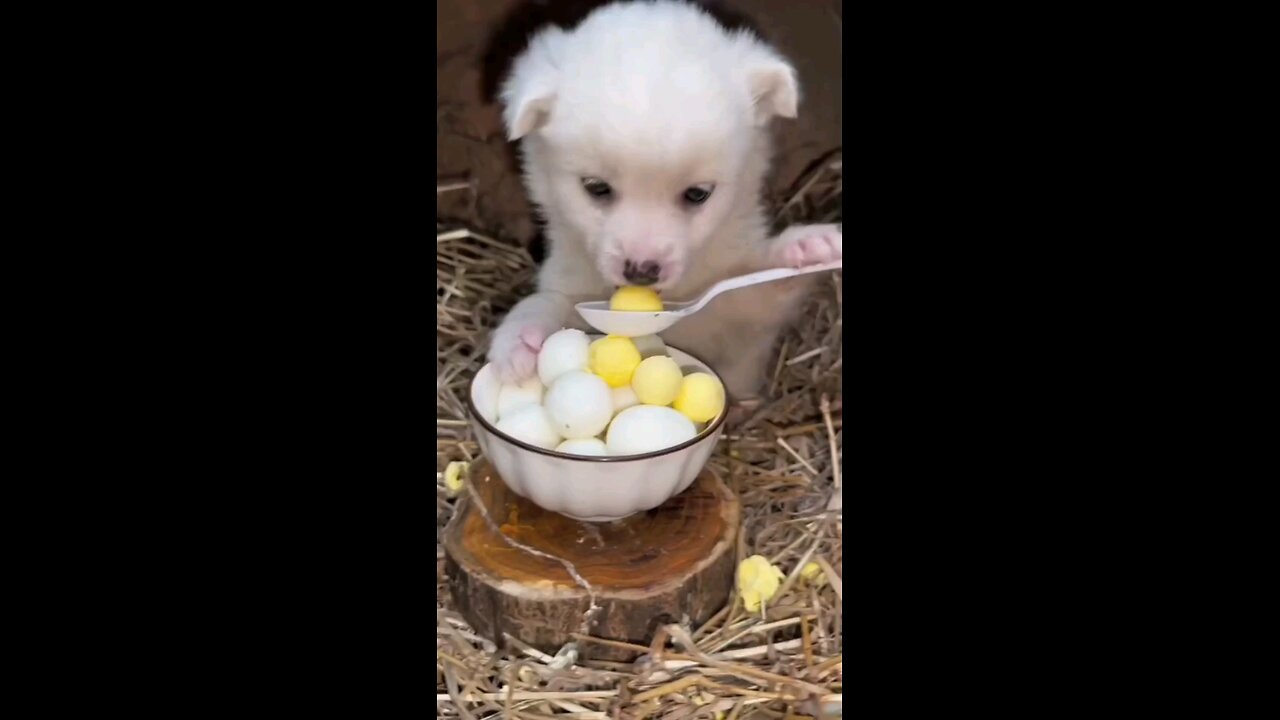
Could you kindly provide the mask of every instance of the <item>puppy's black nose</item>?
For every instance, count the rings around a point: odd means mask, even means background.
[[[657,263],[650,261],[638,264],[628,260],[624,265],[624,278],[629,282],[636,285],[649,285],[657,282],[659,277],[661,268]]]

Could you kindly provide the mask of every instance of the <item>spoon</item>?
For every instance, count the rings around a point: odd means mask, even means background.
[[[744,287],[807,274],[842,268],[842,259],[799,268],[777,268],[752,273],[722,280],[711,287],[697,300],[686,302],[664,302],[664,311],[610,311],[608,301],[600,301],[579,303],[574,307],[587,323],[600,332],[626,337],[637,337],[656,334],[666,330],[680,320],[700,310],[719,294]]]

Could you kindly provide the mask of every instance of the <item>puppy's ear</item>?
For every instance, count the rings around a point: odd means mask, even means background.
[[[774,116],[789,118],[797,117],[799,97],[799,89],[795,71],[790,64],[778,58],[770,58],[754,63],[747,71],[748,86],[753,103],[756,124],[765,125]]]
[[[555,95],[545,95],[518,100],[508,106],[504,112],[504,118],[508,131],[508,139],[513,142],[544,126],[549,119]]]
[[[790,118],[797,117],[799,90],[797,75],[792,65],[772,48],[764,43],[752,32],[741,30],[734,34],[737,61],[744,70],[747,89],[752,105],[753,119],[756,125],[764,126],[775,116]]]
[[[510,75],[503,86],[501,96],[504,107],[503,116],[509,140],[515,141],[541,128],[549,121],[555,102],[555,89],[559,74],[554,61],[557,47],[564,37],[564,33],[558,28],[550,28],[532,38],[527,49],[517,59]]]

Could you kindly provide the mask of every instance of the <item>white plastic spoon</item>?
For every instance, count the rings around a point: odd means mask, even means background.
[[[842,260],[837,260],[826,263],[798,268],[775,268],[726,279],[715,284],[697,300],[688,302],[664,302],[664,311],[610,311],[608,301],[600,301],[579,303],[574,307],[589,325],[602,333],[630,337],[636,337],[660,333],[684,318],[700,310],[719,294],[732,290],[757,284],[813,273],[842,268]]]

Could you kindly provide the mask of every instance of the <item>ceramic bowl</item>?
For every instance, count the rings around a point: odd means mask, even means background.
[[[474,379],[467,394],[470,423],[482,451],[511,490],[541,507],[576,519],[594,522],[612,521],[654,508],[688,488],[706,464],[722,432],[727,408],[711,421],[694,438],[673,447],[640,455],[591,457],[560,453],[523,442],[501,432],[477,412],[473,397],[475,385]],[[668,345],[667,352],[686,373],[700,371],[720,377],[700,359]]]

